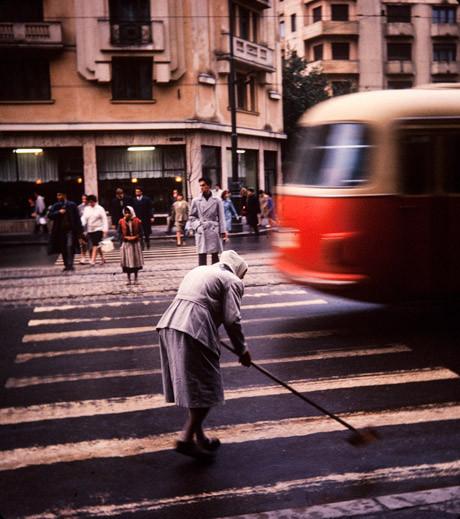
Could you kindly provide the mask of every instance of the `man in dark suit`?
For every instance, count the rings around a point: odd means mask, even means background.
[[[143,194],[143,190],[140,188],[135,188],[135,197],[133,201],[133,207],[137,217],[141,220],[142,224],[143,234],[143,241],[148,250],[150,248],[150,244],[151,226],[154,220],[153,207],[152,200],[148,197]]]
[[[128,205],[132,205],[133,201],[131,197],[125,195],[122,188],[117,188],[115,192],[115,196],[112,200],[110,204],[110,213],[113,227],[117,227],[120,220],[123,216],[123,209]]]
[[[51,208],[48,215],[53,222],[48,251],[49,254],[58,253],[62,254],[65,267],[63,271],[73,271],[74,254],[79,251],[79,240],[83,231],[78,209],[75,203],[67,200],[66,194],[63,191],[57,194],[57,201]]]

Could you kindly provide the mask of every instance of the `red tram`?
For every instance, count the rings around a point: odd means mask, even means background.
[[[380,91],[347,95],[329,100],[306,112],[300,122],[297,150],[291,168],[283,185],[277,187],[277,208],[281,226],[274,240],[277,251],[276,267],[293,282],[363,300],[390,300],[420,297],[433,297],[460,294],[460,88],[426,88]]]

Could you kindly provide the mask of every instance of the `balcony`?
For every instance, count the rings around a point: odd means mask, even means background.
[[[392,23],[387,23],[385,29],[385,33],[387,37],[414,37],[414,29],[412,23],[402,22],[390,22]]]
[[[273,56],[273,50],[265,46],[255,43],[236,37],[233,38],[234,51],[234,58],[236,62],[240,64],[249,65],[251,68],[271,72],[275,70]]]
[[[324,74],[359,74],[359,62],[355,60],[318,60],[308,64],[308,68],[309,70],[317,68],[321,69]]]
[[[340,36],[358,36],[359,32],[358,21],[319,21],[304,27],[303,32],[303,38],[305,41],[314,39],[323,36],[331,36],[335,35]]]
[[[452,37],[459,37],[459,24],[441,24],[431,24],[431,35],[433,38]]]
[[[454,61],[441,61],[437,62],[432,62],[431,67],[431,75],[457,75],[459,71],[459,66],[458,62]]]
[[[254,7],[261,9],[266,9],[271,7],[271,0],[253,0],[252,4],[253,4]]]
[[[409,75],[414,73],[414,68],[412,62],[409,60],[390,60],[385,63],[385,70],[386,74],[395,75]]]
[[[50,49],[54,50],[63,48],[63,42],[61,22],[0,22],[0,48],[12,48],[45,49]]]
[[[98,19],[98,26],[99,46],[102,52],[111,52],[131,50],[156,52],[165,50],[165,39],[164,22],[160,20],[154,20],[150,23],[142,22],[111,22],[106,19]]]

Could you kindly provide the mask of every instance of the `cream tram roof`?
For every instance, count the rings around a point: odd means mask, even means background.
[[[344,121],[366,122],[376,125],[383,125],[395,119],[431,118],[444,117],[460,117],[460,85],[448,88],[445,84],[441,88],[431,85],[420,88],[397,90],[390,90],[363,92],[336,97],[318,104],[306,112],[299,121],[299,126],[305,126]]]

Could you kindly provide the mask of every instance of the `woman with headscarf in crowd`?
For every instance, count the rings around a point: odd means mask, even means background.
[[[131,284],[131,275],[134,274],[134,283],[138,282],[138,272],[143,266],[144,260],[141,245],[142,225],[141,221],[137,218],[133,208],[127,205],[123,210],[123,216],[119,222],[122,244],[120,249],[121,253],[121,264],[123,272],[127,273],[128,284]]]

